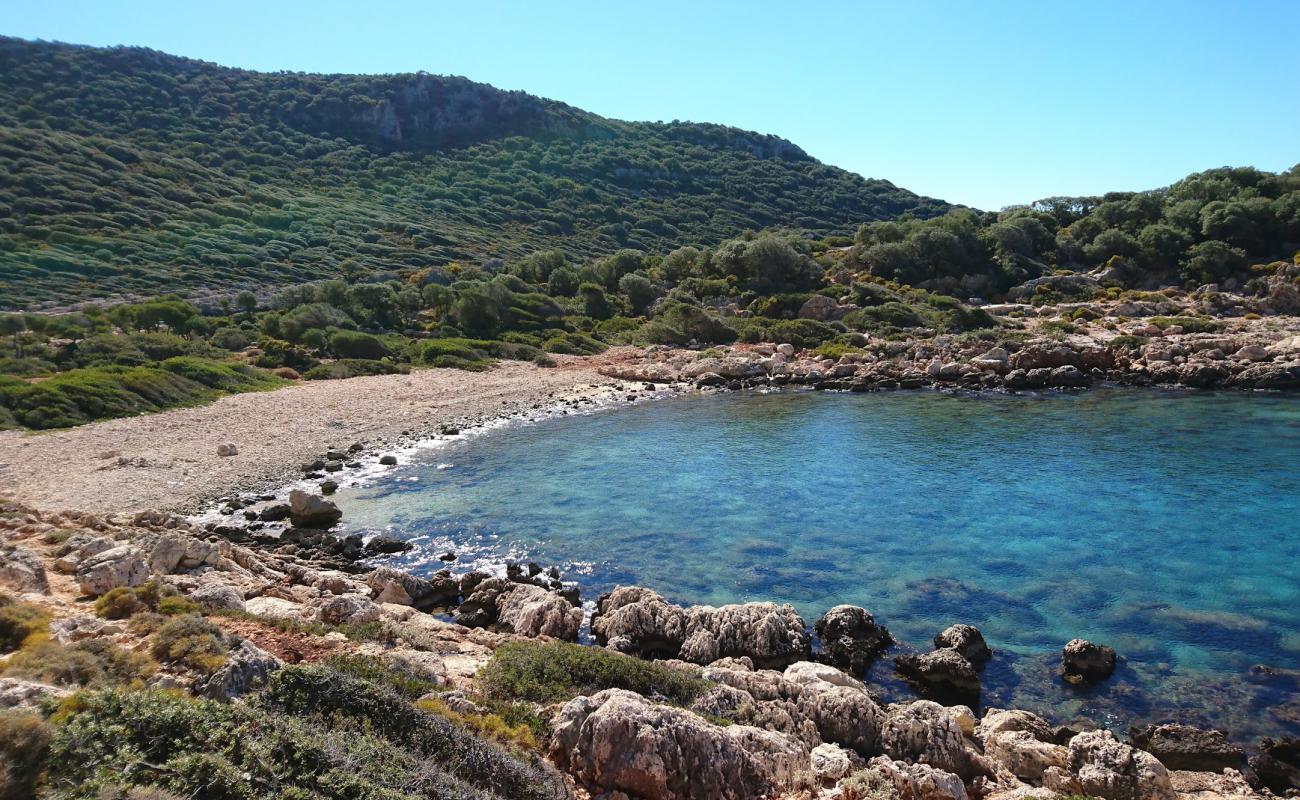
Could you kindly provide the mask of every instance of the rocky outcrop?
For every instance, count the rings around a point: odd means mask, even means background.
[[[264,687],[272,672],[281,668],[283,664],[279,658],[257,647],[247,640],[243,641],[229,653],[226,663],[208,678],[196,685],[196,693],[216,700],[227,701]]]
[[[1107,731],[1089,731],[1075,736],[1069,744],[1069,768],[1085,794],[1109,800],[1177,800],[1167,770],[1153,755],[1120,742]]]
[[[219,544],[205,541],[194,536],[177,533],[168,533],[159,537],[155,543],[149,558],[149,565],[152,571],[159,574],[166,574],[189,571],[205,565],[214,567],[222,559]]]
[[[814,630],[830,663],[856,674],[862,674],[894,641],[886,628],[877,624],[870,612],[860,607],[848,605],[839,605],[830,609],[815,623]]]
[[[335,503],[320,496],[295,489],[290,492],[289,500],[290,510],[290,519],[294,527],[314,529],[329,529],[342,518],[342,513]]]
[[[46,684],[7,677],[0,677],[0,710],[24,708],[36,708],[44,700],[48,698],[60,698],[72,693],[70,690]]]
[[[150,572],[141,551],[133,545],[121,545],[98,553],[86,559],[78,565],[76,576],[80,589],[86,596],[97,597],[119,587],[133,587],[142,584],[149,578]]]
[[[212,583],[197,587],[190,595],[192,599],[211,610],[226,610],[242,612],[246,610],[243,593],[231,585],[220,583]]]
[[[390,603],[411,606],[423,611],[454,604],[460,595],[459,582],[451,577],[449,572],[439,572],[430,580],[388,567],[380,566],[367,575],[366,582],[372,593],[372,599],[379,603]]]
[[[810,768],[809,752],[799,742],[781,734],[743,725],[717,726],[686,710],[654,704],[633,692],[613,689],[569,701],[555,716],[549,754],[552,760],[595,794],[618,792],[646,800],[672,800],[704,797],[734,800],[767,796],[792,785],[797,774]]]
[[[1245,755],[1241,749],[1230,743],[1223,732],[1215,730],[1205,730],[1182,724],[1164,724],[1133,728],[1130,732],[1130,740],[1133,745],[1152,754],[1169,770],[1220,772],[1226,769],[1237,769],[1243,766]]]
[[[672,658],[677,656],[686,637],[686,613],[681,607],[670,604],[658,593],[641,587],[620,587],[599,599],[592,621],[593,636],[599,644],[625,652],[650,657]]]
[[[576,641],[583,617],[582,611],[557,594],[537,586],[528,584],[516,584],[511,590],[500,595],[497,600],[497,625],[499,630],[529,637],[548,636],[568,641]]]
[[[1258,777],[1261,784],[1278,795],[1283,795],[1290,790],[1300,790],[1300,739],[1293,737],[1286,737],[1279,739],[1267,738],[1263,740],[1260,752],[1249,759],[1249,765]]]
[[[1014,731],[993,731],[985,733],[982,738],[985,755],[1020,779],[1034,785],[1041,785],[1048,770],[1055,769],[1064,771],[1069,769],[1069,752],[1066,747],[1038,738],[1031,731],[1018,730]]]
[[[993,774],[993,768],[966,735],[974,733],[974,720],[969,710],[960,706],[948,708],[931,701],[922,700],[911,703],[891,706],[881,731],[883,751],[892,759],[907,762],[926,764],[958,776],[964,781],[970,781],[979,776]]]
[[[380,617],[380,610],[377,605],[364,597],[355,595],[340,595],[326,600],[320,605],[318,613],[321,622],[332,625],[340,625],[349,624],[355,625],[377,621]]]
[[[1083,639],[1073,639],[1065,645],[1062,651],[1062,673],[1065,680],[1069,683],[1077,685],[1085,685],[1105,680],[1113,674],[1117,659],[1115,650],[1109,646],[1097,644]]]
[[[948,705],[962,705],[977,706],[981,689],[980,678],[972,664],[955,649],[944,647],[925,654],[900,656],[895,659],[896,671],[916,688],[923,697]]]
[[[992,654],[981,632],[976,627],[965,624],[955,624],[936,635],[934,639],[934,645],[935,649],[950,648],[958,652],[977,669],[981,667],[990,659]]]
[[[969,796],[960,777],[951,773],[923,763],[909,763],[880,756],[869,761],[866,773],[880,776],[884,780],[876,782],[877,786],[892,786],[894,793],[892,797],[920,800],[967,800]],[[877,794],[878,797],[891,797],[886,795]]]
[[[40,556],[27,548],[11,545],[0,548],[0,587],[19,593],[49,594],[50,588],[45,569]]]

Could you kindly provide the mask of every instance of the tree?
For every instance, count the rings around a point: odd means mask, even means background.
[[[1240,249],[1234,248],[1222,241],[1210,240],[1196,245],[1190,249],[1188,261],[1182,272],[1183,279],[1203,283],[1208,283],[1220,281],[1244,270],[1246,266],[1246,253]]]
[[[27,324],[22,314],[2,314],[0,318],[0,334],[12,336],[13,344],[17,358],[23,358],[23,351],[21,337],[27,330]]]
[[[482,290],[475,288],[469,288],[459,293],[451,308],[451,317],[463,333],[476,338],[491,338],[496,334],[501,322],[501,312],[495,300]]]
[[[250,291],[241,291],[236,295],[235,302],[236,307],[245,314],[250,320],[257,307],[257,297]]]
[[[627,295],[629,304],[633,313],[637,315],[644,314],[657,297],[658,293],[654,285],[645,276],[635,273],[622,276],[619,282],[619,288],[621,292]]]
[[[599,320],[609,319],[613,314],[612,308],[602,287],[594,283],[583,283],[578,289],[578,296],[583,306],[583,312],[586,316]]]
[[[581,282],[577,272],[566,266],[555,269],[550,275],[547,287],[548,293],[554,297],[573,297]]]

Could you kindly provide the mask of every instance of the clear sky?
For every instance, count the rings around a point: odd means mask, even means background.
[[[1293,51],[1300,25],[1300,0],[1143,0],[944,2],[745,2],[657,0],[643,3],[473,0],[406,2],[312,0],[192,2],[152,0],[0,0],[0,34],[97,45],[130,44],[250,69],[361,73],[417,71],[462,75],[507,89],[521,89],[619,119],[712,121],[784,136],[823,161],[951,201],[992,209],[1049,195],[1155,188],[1201,168],[1250,164],[1275,171],[1300,163],[1300,61]]]

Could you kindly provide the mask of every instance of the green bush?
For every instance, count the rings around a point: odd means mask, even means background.
[[[152,579],[137,587],[116,587],[98,598],[95,603],[96,614],[107,619],[125,619],[144,611],[156,612],[165,616],[174,616],[199,612],[202,608],[199,604],[182,595],[173,587],[156,579]]]
[[[1185,333],[1209,333],[1218,332],[1223,329],[1223,324],[1215,320],[1204,317],[1172,316],[1174,317],[1159,316],[1150,318],[1149,322],[1162,329],[1174,326],[1181,326]]]
[[[138,685],[154,673],[157,665],[145,654],[128,651],[105,639],[94,638],[65,645],[52,641],[45,641],[23,649],[11,657],[0,670],[6,676],[71,687],[107,688],[117,686]]]
[[[339,358],[348,359],[362,359],[372,361],[378,360],[390,355],[388,349],[381,340],[374,336],[365,333],[349,331],[338,331],[329,336],[329,347]]]
[[[360,654],[341,654],[332,656],[325,661],[325,665],[333,671],[384,687],[409,700],[414,700],[437,689],[437,683],[429,679],[421,672],[404,667],[401,663]]]
[[[25,645],[34,643],[36,639],[41,638],[48,629],[49,612],[37,605],[15,601],[6,595],[0,594],[0,653],[9,652]]]
[[[476,674],[476,685],[485,698],[497,701],[524,701],[538,703],[555,703],[610,688],[620,688],[682,704],[688,703],[706,690],[710,684],[695,674],[603,649],[561,642],[511,642],[497,648],[491,660]]]
[[[36,796],[36,787],[42,770],[46,762],[52,737],[52,729],[38,715],[26,712],[5,710],[0,712],[0,800],[28,800]]]
[[[205,674],[213,673],[227,661],[227,650],[221,629],[197,615],[184,615],[166,622],[153,636],[150,651],[154,658],[167,663],[178,664]]]
[[[596,339],[581,333],[566,333],[559,335],[553,336],[545,341],[543,348],[546,352],[571,355],[590,355],[599,353],[606,349],[606,345]]]
[[[301,377],[306,380],[332,380],[375,375],[402,374],[409,372],[409,367],[380,361],[357,359],[342,359],[332,362],[319,364],[303,373]]]

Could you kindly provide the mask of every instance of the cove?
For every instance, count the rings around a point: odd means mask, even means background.
[[[976,624],[998,655],[984,672],[984,704],[1034,709],[1064,722],[1081,715],[1103,724],[1173,719],[1225,727],[1236,737],[1300,731],[1300,525],[1300,396],[1101,389],[1080,394],[963,396],[928,391],[864,394],[797,392],[692,395],[608,412],[547,419],[452,443],[339,498],[350,529],[387,529],[417,545],[397,565],[433,571],[446,549],[458,552],[458,569],[515,558],[556,565],[591,598],[619,584],[645,585],[684,605],[769,600],[792,603],[810,624],[835,603],[864,605],[907,647],[928,650],[930,637],[953,622]],[[1125,661],[1112,682],[1082,693],[1054,678],[1061,646],[1076,635],[1115,646]],[[886,656],[867,677],[888,695],[905,696]]]

